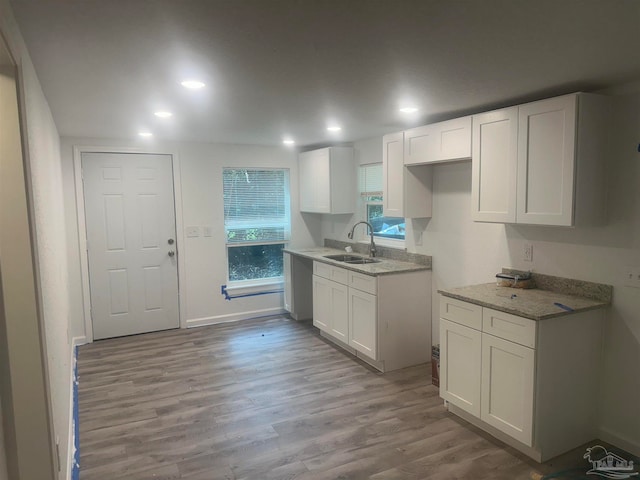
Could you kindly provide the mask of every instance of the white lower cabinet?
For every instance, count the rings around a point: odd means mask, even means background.
[[[558,455],[596,438],[597,400],[598,396],[597,373],[600,363],[602,320],[603,313],[599,310],[587,311],[539,321],[529,319],[440,295],[440,396],[447,401],[451,411],[480,427],[540,462]]]
[[[430,357],[431,333],[430,295],[425,295],[431,288],[430,271],[425,270],[379,276],[366,275],[326,263],[314,261],[313,288],[313,324],[320,330],[322,335],[364,360],[381,371],[388,371],[428,362]]]

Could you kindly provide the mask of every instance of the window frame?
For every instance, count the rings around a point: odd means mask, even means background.
[[[222,167],[223,191],[224,196],[224,174],[226,170],[269,171],[279,171],[284,173],[284,186],[285,210],[284,217],[286,221],[283,240],[230,242],[228,240],[226,214],[223,200],[223,221],[225,256],[225,272],[227,284],[226,291],[237,293],[259,293],[274,287],[280,287],[284,285],[284,267],[281,275],[273,277],[256,278],[241,280],[230,280],[230,265],[229,248],[235,248],[252,246],[275,245],[283,245],[283,249],[288,247],[291,235],[291,196],[290,169],[283,167],[240,167]]]
[[[368,205],[383,205],[384,201],[384,192],[380,191],[368,192],[362,192],[362,177],[364,169],[377,165],[383,166],[381,162],[374,162],[376,163],[364,164],[360,164],[358,173],[359,177],[359,190],[360,216],[363,220],[369,222]],[[374,234],[374,241],[377,245],[382,246],[399,249],[406,249],[406,217],[405,220],[405,239],[397,239],[385,237]],[[370,242],[368,232],[368,231],[356,241],[359,243],[367,244]],[[370,197],[380,196],[383,200],[370,200]]]

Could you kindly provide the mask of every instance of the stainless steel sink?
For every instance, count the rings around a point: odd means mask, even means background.
[[[335,255],[329,255],[325,256],[325,258],[346,263],[353,264],[363,264],[378,263],[381,261],[376,259],[364,257],[356,255],[344,254],[337,254]]]
[[[342,262],[346,262],[360,260],[364,259],[365,258],[357,255],[343,254],[337,254],[335,255],[329,255],[325,256],[325,258]]]
[[[377,259],[371,258],[361,258],[357,260],[354,260],[346,261],[343,263],[354,264],[363,264],[380,263],[381,261]]]

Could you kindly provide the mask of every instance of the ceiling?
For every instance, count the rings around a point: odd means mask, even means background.
[[[578,90],[591,91],[640,79],[640,0],[95,0],[12,0],[12,5],[61,135],[120,138],[136,137],[141,129],[151,129],[158,140],[277,145],[288,135],[300,146],[361,139],[459,115]],[[187,91],[178,83],[185,78],[200,78],[208,85],[200,91]],[[410,104],[420,107],[419,113],[407,116],[397,112],[400,106]],[[164,120],[154,117],[153,111],[168,109],[174,117]],[[343,127],[338,134],[325,130],[331,122]]]

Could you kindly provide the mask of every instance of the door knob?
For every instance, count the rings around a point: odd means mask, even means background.
[[[173,238],[169,238],[168,240],[168,244],[171,245],[173,245],[175,241],[174,240]]]
[[[168,256],[171,257],[173,257],[175,255],[175,251],[171,250],[168,252]]]

